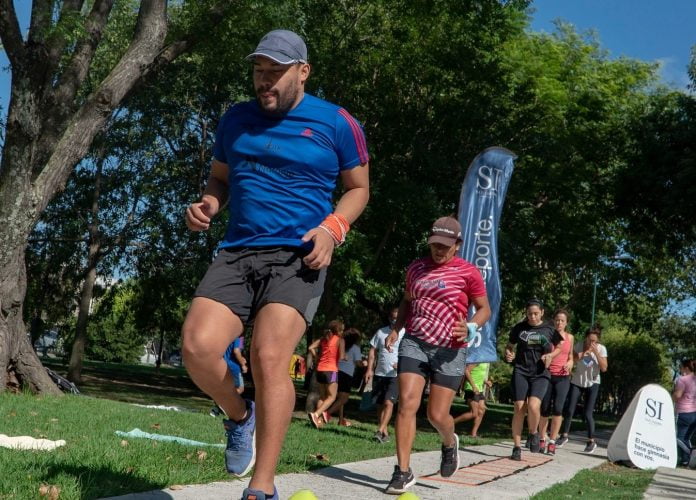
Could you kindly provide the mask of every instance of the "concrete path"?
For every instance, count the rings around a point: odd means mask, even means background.
[[[418,483],[410,490],[423,500],[449,499],[511,499],[526,498],[548,488],[553,484],[571,479],[580,470],[597,466],[606,460],[606,449],[600,445],[593,454],[583,454],[584,440],[572,440],[557,452],[556,456],[545,462],[546,455],[533,454],[523,450],[523,463],[518,466],[527,468],[498,479],[490,476],[485,484],[473,485],[466,469],[460,469],[453,477],[445,479],[438,475],[440,452],[428,452],[413,454],[411,465]],[[331,499],[387,499],[396,497],[382,493],[390,479],[396,462],[395,457],[385,458],[332,466],[309,473],[280,475],[275,480],[281,499],[286,499],[299,489],[311,489],[320,500]],[[227,500],[240,498],[247,480],[184,486],[179,489],[167,489],[115,497],[110,500]],[[500,458],[509,458],[512,446],[510,442],[463,448],[460,452],[460,468],[486,461],[492,463],[480,465],[479,469],[498,470],[510,462]]]
[[[692,499],[696,498],[696,470],[684,468],[670,469],[671,468],[659,467],[656,472],[649,487],[644,494],[644,498],[649,499]]]

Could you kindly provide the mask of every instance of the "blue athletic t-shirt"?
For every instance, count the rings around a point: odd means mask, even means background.
[[[303,245],[301,238],[309,230],[318,226],[332,210],[332,195],[340,171],[367,163],[369,159],[362,126],[343,108],[305,93],[301,102],[292,110],[282,117],[265,114],[254,100],[234,105],[224,115],[219,125],[213,150],[214,158],[229,166],[229,225],[219,248],[274,246],[311,247],[311,242]]]

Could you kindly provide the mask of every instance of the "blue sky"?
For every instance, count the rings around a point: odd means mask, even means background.
[[[658,61],[661,65],[662,81],[684,90],[689,82],[686,70],[690,57],[690,50],[696,43],[696,0],[535,0],[532,6],[535,10],[531,26],[534,31],[554,32],[554,19],[561,19],[574,25],[578,31],[593,29],[597,32],[602,47],[608,50],[612,57],[626,56],[647,61]],[[2,116],[6,113],[10,82],[9,73],[6,68],[8,64],[4,51],[0,53],[0,104]],[[21,28],[27,29],[31,0],[14,0],[15,7],[19,13]]]
[[[598,34],[601,46],[609,51],[611,58],[623,56],[649,61],[658,61],[661,65],[661,75],[664,82],[685,90],[689,82],[686,68],[689,62],[691,46],[696,45],[696,0],[535,0],[532,6],[535,10],[531,27],[533,31],[554,32],[553,21],[559,18],[574,25],[577,31],[595,30]]]

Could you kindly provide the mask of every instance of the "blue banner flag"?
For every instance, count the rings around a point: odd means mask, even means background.
[[[497,242],[497,233],[508,185],[513,172],[516,155],[507,149],[499,147],[491,147],[479,154],[470,165],[463,183],[459,203],[459,220],[462,227],[462,245],[460,249],[460,257],[474,264],[483,276],[491,309],[491,317],[475,337],[469,339],[469,350],[466,363],[491,362],[497,361],[496,336],[502,294],[499,273]]]

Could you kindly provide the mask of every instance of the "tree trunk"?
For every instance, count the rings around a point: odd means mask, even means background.
[[[78,315],[75,332],[75,336],[71,352],[67,376],[69,380],[78,385],[82,382],[81,374],[87,340],[87,329],[97,274],[97,267],[101,253],[101,236],[99,226],[99,200],[101,192],[103,157],[97,163],[94,184],[94,189],[91,210],[91,217],[88,225],[89,241],[87,265],[87,271],[83,284]]]
[[[0,271],[0,393],[17,380],[33,391],[50,394],[62,394],[50,378],[39,360],[29,341],[22,318],[22,305],[26,287],[26,274],[24,256],[24,245],[16,246],[12,249],[6,244],[1,244],[0,249],[1,260]]]
[[[109,116],[153,63],[163,45],[167,29],[165,0],[142,0],[132,42],[122,58],[91,95],[77,109],[75,100],[76,90],[88,75],[82,68],[92,62],[89,50],[72,61],[80,71],[68,72],[53,94],[45,88],[45,70],[50,67],[46,48],[38,43],[25,44],[11,3],[0,11],[0,36],[12,67],[12,87],[0,167],[0,391],[4,391],[13,376],[36,392],[60,394],[59,390],[50,379],[28,341],[22,317],[22,307],[26,291],[25,251],[28,238],[43,211],[57,192],[61,190],[74,167],[86,154],[96,134],[101,130]],[[50,131],[43,128],[47,122],[51,122]],[[49,101],[42,100],[48,93]]]
[[[94,288],[97,276],[97,271],[96,267],[98,259],[97,255],[99,250],[99,246],[97,242],[92,242],[89,247],[89,267],[82,288],[74,341],[72,347],[67,376],[69,380],[76,384],[82,383],[81,373],[83,365],[84,353],[87,341],[87,328]]]

